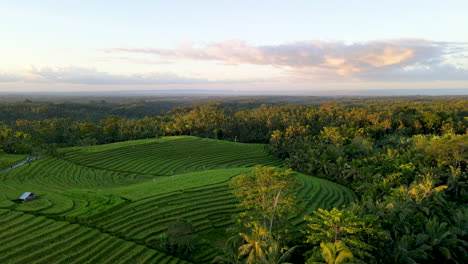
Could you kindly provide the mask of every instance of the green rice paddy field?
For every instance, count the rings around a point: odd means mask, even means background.
[[[11,170],[0,172],[0,263],[201,263],[208,263],[221,252],[218,246],[223,242],[212,239],[214,233],[222,237],[226,227],[233,223],[232,216],[240,211],[229,187],[230,180],[238,175],[251,172],[254,165],[283,166],[282,161],[268,154],[265,145],[237,143],[185,136],[158,139],[140,140],[87,147],[61,148],[62,158],[46,157]],[[349,189],[325,180],[297,173],[296,177],[302,182],[298,192],[302,199],[298,203],[302,211],[289,217],[298,230],[304,225],[303,216],[318,208],[329,208],[343,206],[355,200],[355,196]],[[192,221],[201,242],[195,249],[190,258],[185,260],[163,253],[157,249],[158,239],[167,229],[168,225],[180,218]],[[13,202],[26,190],[38,194],[41,198],[24,204]]]

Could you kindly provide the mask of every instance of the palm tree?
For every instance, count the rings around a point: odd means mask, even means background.
[[[428,255],[426,251],[428,249],[426,245],[416,246],[421,244],[424,239],[423,234],[419,234],[414,236],[403,235],[400,239],[396,240],[393,249],[394,263],[404,263],[413,264],[420,263],[420,261],[428,258]]]
[[[246,264],[253,264],[260,263],[266,258],[265,251],[268,245],[265,239],[269,236],[267,230],[263,227],[258,225],[254,225],[252,229],[252,233],[250,236],[244,233],[238,233],[245,241],[247,243],[239,247],[239,259],[248,255]]]
[[[354,257],[350,249],[340,240],[333,243],[328,242],[326,243],[321,243],[320,245],[322,252],[322,256],[326,263],[329,264],[335,264],[346,263],[348,259],[353,261]]]
[[[288,264],[288,262],[286,262],[291,256],[293,252],[297,247],[297,246],[291,247],[293,248],[288,248],[282,247],[280,243],[279,242],[275,240],[271,240],[267,249],[265,252],[265,259],[263,259],[261,263],[264,264]]]
[[[462,246],[466,246],[466,242],[460,239],[458,239],[455,232],[453,232],[446,222],[440,222],[434,217],[426,222],[424,235],[426,236],[426,240],[425,244],[432,253],[433,256],[437,256],[436,259],[442,259],[451,260],[457,263],[456,259],[456,251],[464,251]]]
[[[230,237],[225,243],[225,245],[223,249],[223,255],[216,256],[211,263],[222,264],[241,264],[244,262],[238,258],[238,249],[243,242],[242,238],[236,234],[236,235]]]
[[[456,167],[450,166],[449,165],[451,173],[448,179],[447,184],[449,188],[447,189],[457,198],[461,196],[462,196],[466,189],[467,185],[466,178],[466,174],[464,178],[463,176],[464,176],[460,167]]]

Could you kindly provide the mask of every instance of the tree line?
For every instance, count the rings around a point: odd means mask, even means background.
[[[331,102],[320,105],[304,105],[288,104],[282,105],[262,104],[258,102],[226,103],[215,102],[175,107],[163,114],[134,118],[109,115],[102,119],[96,120],[91,119],[77,120],[72,116],[38,119],[17,119],[11,122],[0,123],[0,138],[3,150],[10,153],[24,153],[31,152],[35,145],[48,144],[59,146],[70,146],[100,144],[168,135],[188,135],[243,142],[269,143],[270,139],[275,144],[281,144],[280,138],[300,138],[304,139],[310,135],[319,135],[326,140],[336,143],[348,143],[352,140],[380,140],[390,135],[409,136],[419,134],[429,135],[460,134],[466,133],[468,112],[465,100],[458,100],[422,102],[405,101],[401,102],[391,102],[370,100],[366,102],[342,104]],[[286,157],[288,150],[276,145],[275,150],[279,156]],[[52,112],[59,116],[64,113],[59,109],[53,109]],[[86,112],[94,112],[93,108]]]
[[[359,98],[307,104],[243,102],[213,102],[174,107],[165,113],[138,118],[132,118],[110,115],[97,121],[83,120],[67,117],[33,120],[20,119],[0,125],[1,150],[10,153],[55,153],[55,148],[65,146],[82,146],[170,135],[189,135],[242,142],[268,143],[272,154],[284,159],[288,167],[300,172],[330,180],[349,187],[358,195],[359,201],[345,209],[318,210],[311,216],[306,217],[308,225],[301,234],[291,233],[285,218],[296,198],[291,188],[295,185],[292,172],[273,168],[257,167],[252,175],[240,176],[231,184],[241,201],[239,205],[250,213],[238,215],[238,223],[225,249],[225,256],[216,260],[221,263],[285,263],[290,256],[293,263],[444,263],[461,263],[467,258],[468,214],[467,202],[468,124],[468,101],[463,98],[437,98],[422,100],[409,98],[377,99],[365,99]]]

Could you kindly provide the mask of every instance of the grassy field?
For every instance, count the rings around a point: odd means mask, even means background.
[[[253,165],[283,166],[283,162],[268,154],[264,145],[236,143],[184,136],[132,141],[89,147],[61,148],[62,158],[46,158],[26,164],[13,170],[0,172],[0,263],[114,263],[207,263],[220,252],[216,242],[209,238],[214,233],[223,236],[224,229],[232,223],[232,215],[238,212],[237,202],[229,187],[230,180],[238,175],[251,172]],[[354,200],[355,196],[349,189],[331,182],[302,174],[296,174],[302,185],[297,191],[302,198],[298,205],[303,209],[295,215],[290,216],[292,222],[298,229],[304,225],[303,216],[318,208],[340,207]],[[164,233],[170,223],[182,218],[191,221],[200,237],[199,243],[188,261],[167,255],[157,250],[160,235]],[[42,196],[37,200],[23,204],[13,202],[25,191],[31,191]]]
[[[22,161],[26,159],[27,155],[22,155],[8,154],[0,152],[0,170],[2,170],[10,167],[11,166],[21,162]]]

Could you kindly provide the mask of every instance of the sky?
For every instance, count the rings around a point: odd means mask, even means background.
[[[370,90],[407,89],[468,89],[468,0],[430,1],[387,0],[267,1],[218,0],[208,1],[135,1],[102,0],[98,1],[30,0],[14,1],[0,0],[0,92],[51,91],[84,91],[198,89],[259,91]]]

